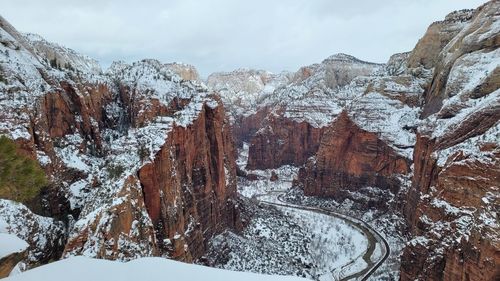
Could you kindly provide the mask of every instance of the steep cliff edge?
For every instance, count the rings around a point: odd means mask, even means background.
[[[147,256],[162,256],[189,261],[197,259],[204,253],[206,244],[210,237],[228,228],[240,228],[236,192],[236,168],[231,130],[222,104],[199,80],[196,70],[191,66],[180,64],[163,64],[154,60],[145,60],[131,64],[116,63],[103,73],[94,61],[71,50],[48,42],[35,35],[22,35],[1,18],[0,27],[0,133],[16,141],[20,149],[39,161],[52,182],[40,196],[43,208],[36,212],[56,219],[35,215],[20,204],[7,200],[1,201],[0,218],[7,223],[7,231],[23,238],[30,246],[23,266],[31,267],[57,258],[79,255],[100,258],[126,260]]]
[[[408,196],[405,214],[415,237],[407,246],[402,257],[401,280],[495,280],[499,278],[500,250],[498,215],[500,176],[500,89],[500,28],[500,2],[491,1],[476,10],[454,12],[439,24],[446,31],[446,26],[460,26],[459,30],[450,34],[446,44],[431,54],[435,58],[432,82],[424,95],[423,120],[419,127],[414,156],[414,175]],[[413,53],[422,53],[426,45],[419,43]],[[434,31],[432,25],[426,36]]]
[[[349,84],[358,77],[374,73],[382,69],[382,65],[362,61],[354,57],[343,54],[336,54],[319,63],[300,68],[296,73],[287,73],[273,74],[264,71],[244,70],[239,70],[229,73],[216,73],[211,75],[208,80],[208,85],[220,92],[223,101],[229,109],[236,141],[240,147],[244,141],[251,144],[247,169],[259,169],[276,168],[286,164],[297,165],[303,165],[309,157],[313,156],[319,147],[320,139],[325,127],[340,113],[347,100],[353,97],[338,94],[339,89]]]
[[[365,187],[376,187],[397,194],[400,189],[401,182],[411,174],[412,153],[416,138],[415,132],[420,112],[419,102],[428,74],[424,73],[420,78],[408,73],[407,65],[408,53],[393,56],[386,66],[371,75],[357,77],[336,92],[331,98],[339,105],[341,113],[331,118],[319,140],[318,149],[300,170],[296,184],[303,187],[306,195],[331,197],[342,200],[348,197],[352,200],[358,200],[351,193]]]
[[[477,9],[453,12],[442,21],[432,24],[412,52],[393,56],[383,70],[367,77],[359,77],[337,92],[336,97],[349,97],[343,108],[343,113],[332,118],[322,137],[317,151],[300,171],[296,184],[302,186],[306,195],[326,196],[342,200],[347,198],[355,201],[360,187],[378,187],[396,193],[401,186],[411,186],[407,191],[405,187],[397,197],[405,200],[393,206],[403,212],[411,231],[412,239],[403,251],[401,270],[401,280],[494,280],[499,278],[499,228],[496,207],[499,203],[499,152],[500,36],[500,2],[491,1]]]
[[[172,256],[188,261],[199,258],[205,252],[208,241],[214,235],[226,229],[239,227],[238,211],[236,205],[236,169],[231,134],[222,107],[212,108],[206,104],[192,125],[186,128],[182,127],[175,127],[167,138],[167,142],[158,153],[153,162],[145,165],[139,171],[139,177],[143,191],[146,207],[155,228],[160,247],[172,251]]]
[[[304,168],[299,171],[299,179],[303,184],[305,195],[332,196],[336,198],[342,198],[346,190],[355,191],[362,187],[375,186],[390,190],[395,194],[399,189],[400,184],[397,175],[408,173],[410,164],[408,159],[398,154],[375,134],[361,129],[349,117],[345,110],[335,120],[322,137],[321,144],[316,156],[309,161]]]

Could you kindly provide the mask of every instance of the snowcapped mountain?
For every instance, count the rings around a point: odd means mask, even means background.
[[[162,256],[191,261],[201,256],[210,237],[226,228],[239,228],[235,180],[235,163],[230,131],[223,108],[218,98],[207,91],[207,87],[198,81],[197,72],[187,65],[163,64],[155,60],[145,60],[131,64],[115,63],[104,74],[94,61],[71,50],[48,42],[34,35],[21,35],[2,18],[0,33],[1,78],[0,85],[0,133],[14,140],[19,152],[38,160],[49,177],[51,185],[29,206],[57,219],[46,218],[36,215],[19,203],[2,199],[0,216],[5,223],[7,232],[23,238],[29,245],[23,264],[29,268],[63,256],[82,255],[90,257],[126,260],[148,256]]]
[[[61,68],[72,69],[83,73],[98,74],[102,72],[100,65],[97,61],[87,56],[78,53],[71,49],[47,41],[39,35],[30,33],[22,34],[38,55],[49,63],[53,68]]]
[[[185,279],[230,280],[302,280],[294,277],[274,277],[212,269],[172,261],[203,264],[226,269],[299,276],[321,280],[350,280],[369,277],[376,280],[496,280],[500,274],[498,207],[500,179],[500,2],[493,0],[476,9],[456,11],[431,25],[412,51],[393,55],[386,64],[369,63],[346,54],[336,54],[292,73],[245,69],[212,74],[203,82],[194,66],[148,59],[131,63],[115,62],[104,72],[95,60],[33,34],[21,34],[0,16],[0,213],[0,278],[13,272],[12,280],[62,279],[68,271],[87,272],[100,281],[111,275],[135,280],[145,273],[156,279],[175,273]],[[16,190],[16,184],[35,185],[35,180],[22,178],[39,170],[46,176],[43,188],[34,194]],[[15,161],[27,169],[10,168]],[[22,175],[14,178],[12,170],[19,170]]]
[[[405,214],[409,225],[416,237],[405,248],[402,263],[402,279],[458,280],[461,273],[456,267],[464,267],[472,279],[487,280],[496,274],[491,259],[498,260],[489,254],[478,257],[479,253],[497,251],[497,239],[491,234],[499,231],[491,207],[497,201],[498,171],[499,120],[498,93],[499,50],[498,39],[498,1],[491,1],[475,10],[464,10],[451,13],[442,21],[433,23],[412,51],[393,55],[385,66],[366,63],[345,54],[335,55],[318,64],[302,68],[286,83],[269,94],[253,93],[262,98],[255,107],[235,122],[235,138],[250,145],[247,164],[247,169],[267,169],[289,164],[305,167],[299,172],[297,182],[307,195],[329,196],[339,200],[361,201],[366,196],[378,196],[365,188],[373,186],[389,191],[406,204]],[[483,265],[491,269],[490,274],[484,274],[485,269],[478,269]],[[425,267],[434,268],[426,272]],[[443,269],[436,266],[445,264]]]

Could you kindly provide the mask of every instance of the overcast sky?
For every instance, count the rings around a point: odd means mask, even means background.
[[[49,40],[66,46],[98,59],[105,68],[114,60],[124,60],[130,62],[144,58],[155,58],[165,62],[183,62],[195,65],[203,76],[216,71],[228,71],[241,67],[265,69],[275,72],[286,70],[294,71],[301,66],[319,62],[330,55],[341,52],[353,55],[361,59],[376,62],[386,62],[391,54],[411,50],[430,24],[454,10],[466,8],[474,8],[487,1],[483,0],[283,0],[145,0],[129,1],[89,0],[85,1],[59,0],[2,0],[0,13],[20,31],[37,33]]]

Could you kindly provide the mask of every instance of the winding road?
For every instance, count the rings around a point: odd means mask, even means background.
[[[297,205],[286,202],[283,198],[285,194],[286,190],[278,190],[276,191],[271,191],[264,194],[259,194],[254,196],[261,203],[274,206],[293,208],[303,210],[319,213],[331,216],[345,221],[349,224],[357,229],[364,234],[368,241],[368,246],[362,257],[362,258],[367,265],[364,269],[346,276],[338,277],[332,272],[332,277],[336,280],[342,281],[347,280],[367,280],[384,262],[390,254],[390,250],[389,245],[385,238],[377,231],[371,227],[368,223],[356,218],[330,210],[322,208]],[[372,257],[378,244],[383,254],[378,261],[372,261]],[[270,200],[262,199],[265,197],[269,197],[276,200]],[[351,263],[356,262],[353,259]],[[350,264],[343,266],[346,267]]]

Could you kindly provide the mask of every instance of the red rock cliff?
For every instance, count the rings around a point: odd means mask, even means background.
[[[326,131],[321,140],[321,144],[315,157],[310,160],[299,172],[298,180],[303,183],[305,195],[339,196],[346,190],[355,190],[361,187],[370,186],[376,186],[397,191],[399,183],[395,176],[399,174],[405,174],[409,172],[409,161],[396,153],[375,134],[361,129],[350,119],[346,112],[342,112]]]
[[[500,70],[498,63],[500,40],[498,26],[500,19],[500,1],[490,1],[476,10],[454,12],[439,24],[442,34],[451,27],[461,32],[452,32],[447,40],[432,56],[434,71],[432,82],[426,91],[424,97],[423,117],[427,117],[420,126],[414,153],[414,175],[407,199],[405,213],[414,238],[409,242],[403,252],[401,268],[401,280],[500,280],[500,247],[498,217],[500,170],[499,124],[500,119]],[[424,44],[420,42],[413,54],[424,53]],[[424,39],[434,32],[431,27]]]
[[[315,154],[319,146],[320,140],[325,128],[317,128],[306,122],[299,122],[286,118],[277,116],[270,114],[264,122],[264,127],[259,130],[253,137],[250,143],[247,169],[262,169],[277,168],[283,165],[302,165],[306,162],[308,158]]]
[[[177,126],[168,134],[166,143],[156,155],[153,162],[142,167],[139,172],[139,178],[143,190],[146,207],[155,227],[157,239],[162,247],[169,252],[175,258],[191,261],[198,258],[204,253],[209,238],[227,228],[233,228],[238,226],[238,212],[236,208],[235,155],[231,134],[222,107],[211,108],[205,105],[198,117],[190,126],[186,127]]]

